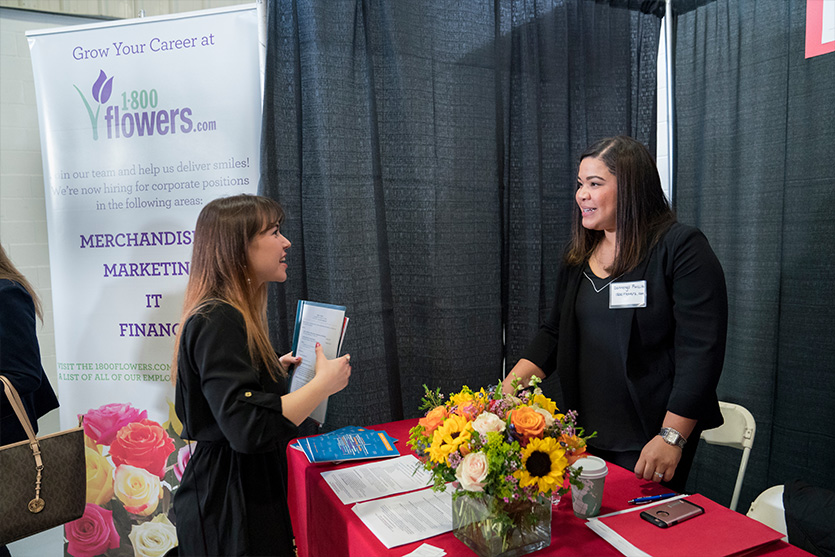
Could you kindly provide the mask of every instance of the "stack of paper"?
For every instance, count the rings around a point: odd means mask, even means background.
[[[310,382],[315,376],[315,363],[316,359],[315,346],[318,341],[322,346],[324,355],[329,359],[336,358],[340,353],[345,332],[349,319],[346,315],[346,308],[342,306],[300,300],[298,303],[292,348],[293,355],[302,357],[302,361],[294,371],[290,386],[290,392],[295,391]],[[319,423],[324,423],[327,407],[327,397],[309,416]]]

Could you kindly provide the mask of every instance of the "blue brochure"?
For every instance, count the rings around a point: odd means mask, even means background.
[[[333,432],[298,440],[299,445],[311,463],[384,458],[399,456],[399,452],[394,445],[396,440],[383,431],[371,430],[354,426],[349,426]]]

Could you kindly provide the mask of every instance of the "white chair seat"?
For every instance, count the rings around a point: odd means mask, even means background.
[[[764,491],[752,502],[749,510],[747,516],[756,520],[784,534],[783,541],[788,541],[787,534],[787,527],[785,517],[785,511],[783,501],[784,485],[777,485],[768,488]]]

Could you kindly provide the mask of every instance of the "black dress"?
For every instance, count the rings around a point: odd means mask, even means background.
[[[36,314],[32,298],[26,289],[18,283],[7,279],[0,279],[0,373],[6,376],[18,392],[35,432],[38,432],[37,419],[58,406],[58,401],[42,367],[39,346],[36,334]],[[27,439],[26,434],[0,386],[0,446]]]
[[[275,383],[267,373],[254,367],[247,349],[244,319],[240,312],[228,304],[217,302],[209,305],[185,323],[181,334],[176,395],[176,411],[184,426],[183,437],[198,442],[173,498],[180,555],[292,555],[292,531],[286,499],[286,445],[296,434],[296,426],[282,415],[281,397],[287,390],[284,382]]]

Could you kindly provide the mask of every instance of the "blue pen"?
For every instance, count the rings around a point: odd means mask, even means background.
[[[657,495],[648,496],[635,498],[627,502],[630,504],[641,504],[655,501],[664,499],[678,495],[679,494],[672,492],[674,493],[668,493]]]

